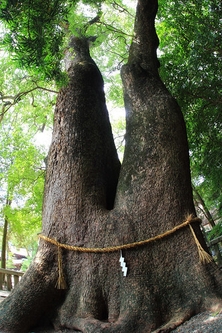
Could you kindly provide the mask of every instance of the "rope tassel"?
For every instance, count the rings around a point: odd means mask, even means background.
[[[191,225],[189,224],[190,229],[194,238],[195,242],[197,246],[200,259],[201,262],[205,263],[209,263],[213,260],[211,255],[206,252],[202,247],[198,240],[194,231]]]
[[[57,289],[67,289],[67,285],[64,277],[62,263],[62,250],[60,246],[58,246],[58,273],[59,275],[58,280],[56,286]]]

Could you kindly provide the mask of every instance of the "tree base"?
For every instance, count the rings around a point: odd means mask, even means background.
[[[177,332],[177,328],[179,327],[179,331],[186,333],[187,332],[191,332],[191,330],[196,330],[201,329],[205,332],[211,332],[215,331],[215,324],[218,329],[218,333],[220,331],[222,320],[221,316],[216,317],[220,312],[221,314],[222,307],[220,307],[220,311],[205,312],[193,315],[188,312],[183,314],[183,317],[180,316],[180,314],[176,315],[170,322],[154,331],[150,333],[162,333]],[[59,329],[57,330],[51,326],[41,327],[32,329],[29,333],[79,333],[79,330],[67,329]],[[100,331],[95,330],[90,332],[108,332],[100,328]],[[117,333],[123,332],[122,330]],[[207,320],[206,318],[211,318]],[[117,332],[118,331],[112,331]],[[204,316],[204,321],[203,319]]]

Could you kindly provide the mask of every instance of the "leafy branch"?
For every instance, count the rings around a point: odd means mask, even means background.
[[[3,119],[4,115],[8,112],[10,108],[20,102],[22,99],[23,98],[34,91],[39,89],[40,90],[46,91],[48,92],[57,94],[58,92],[58,91],[40,86],[34,81],[33,82],[36,86],[28,90],[20,92],[14,96],[10,95],[4,95],[3,92],[0,92],[0,101],[4,102],[3,103],[2,108],[0,115],[0,124]]]

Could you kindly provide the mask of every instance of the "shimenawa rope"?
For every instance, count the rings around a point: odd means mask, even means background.
[[[135,242],[121,245],[113,246],[102,248],[92,248],[73,246],[66,244],[61,243],[54,239],[48,237],[42,234],[38,234],[39,238],[40,238],[58,247],[58,268],[59,276],[58,281],[56,287],[59,289],[66,289],[66,284],[63,273],[62,266],[62,248],[72,251],[90,253],[108,253],[128,249],[133,248],[147,244],[154,241],[159,240],[174,233],[178,230],[185,227],[185,226],[189,225],[192,234],[194,238],[195,242],[197,246],[200,259],[200,261],[204,263],[208,263],[212,261],[212,257],[203,249],[196,236],[191,224],[195,222],[201,223],[201,219],[197,217],[192,217],[192,215],[189,215],[186,220],[182,223],[169,230],[164,233],[158,235],[145,240]]]

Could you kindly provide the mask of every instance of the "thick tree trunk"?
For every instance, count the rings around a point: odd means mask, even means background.
[[[113,141],[104,99],[102,78],[97,67],[90,57],[84,40],[72,40],[77,55],[69,70],[70,83],[59,95],[55,115],[53,139],[49,155],[45,192],[43,223],[43,234],[62,243],[84,247],[101,248],[140,241],[164,233],[183,222],[187,214],[195,214],[193,203],[189,167],[189,159],[185,125],[179,107],[159,78],[156,51],[158,41],[154,26],[157,4],[157,0],[138,0],[135,30],[135,38],[132,44],[128,63],[122,70],[127,120],[125,154],[119,177],[119,164]],[[220,303],[220,275],[213,263],[204,265],[200,262],[194,238],[188,226],[162,239],[145,245],[123,250],[122,254],[128,267],[127,276],[123,276],[119,261],[120,252],[98,253],[84,253],[63,249],[63,266],[67,287],[66,291],[54,289],[58,275],[57,266],[56,246],[41,240],[38,255],[16,290],[3,304],[0,319],[1,332],[26,332],[34,325],[40,325],[40,320],[47,318],[58,332],[107,333],[129,333],[168,332],[194,314]],[[199,226],[194,222],[193,227],[202,246],[206,248]]]

